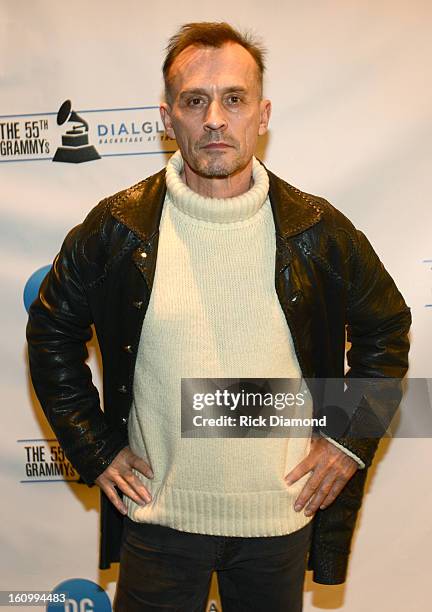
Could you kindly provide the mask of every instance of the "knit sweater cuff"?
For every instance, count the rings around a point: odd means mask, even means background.
[[[340,450],[342,451],[356,461],[359,465],[359,469],[364,469],[365,467],[365,463],[356,455],[348,449],[343,446],[333,439],[329,437],[321,432],[320,433],[320,434]]]

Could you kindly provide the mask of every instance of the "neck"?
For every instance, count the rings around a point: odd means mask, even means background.
[[[249,190],[253,184],[252,171],[253,163],[252,158],[246,166],[239,171],[227,177],[204,177],[198,174],[185,162],[181,177],[188,187],[201,196],[221,199],[239,196]]]
[[[252,157],[252,186],[236,196],[220,197],[204,196],[191,188],[182,178],[185,164],[179,149],[167,162],[166,173],[167,197],[175,207],[191,217],[213,223],[228,223],[248,219],[257,213],[267,198],[269,186],[268,175],[263,165],[256,159]]]

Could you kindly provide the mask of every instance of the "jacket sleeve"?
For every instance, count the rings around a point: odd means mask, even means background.
[[[313,581],[320,584],[341,584],[346,581],[351,542],[363,496],[367,474],[379,443],[380,429],[391,421],[402,397],[401,380],[407,371],[409,346],[408,334],[411,323],[411,313],[396,285],[363,233],[351,226],[354,247],[350,259],[349,303],[347,309],[347,336],[351,346],[347,353],[348,369],[344,380],[349,390],[355,388],[348,402],[352,407],[351,417],[345,431],[339,436],[332,436],[333,440],[354,454],[363,461],[366,469],[358,469],[329,507],[318,511],[314,519],[313,536],[308,561],[308,569],[313,570]]]
[[[82,268],[90,262],[80,263],[83,223],[70,231],[53,263],[52,268],[42,283],[37,297],[30,307],[26,331],[31,379],[42,408],[67,457],[86,483],[90,486],[127,442],[120,434],[110,428],[101,409],[98,391],[92,382],[91,370],[86,363],[88,355],[86,344],[91,338],[93,318],[84,286]]]
[[[348,370],[345,377],[348,389],[353,388],[352,395],[357,398],[350,413],[349,426],[340,438],[335,437],[335,441],[352,452],[363,461],[366,466],[370,466],[380,439],[390,424],[402,398],[402,380],[408,369],[409,340],[408,335],[411,323],[411,313],[394,281],[380,260],[366,236],[359,230],[355,229],[354,254],[352,258],[352,274],[347,312],[347,339],[352,344],[347,353]],[[359,402],[359,387],[361,398]]]

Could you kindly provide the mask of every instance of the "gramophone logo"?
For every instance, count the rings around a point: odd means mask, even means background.
[[[58,147],[52,161],[54,162],[81,163],[99,159],[101,158],[95,147],[89,143],[88,131],[89,129],[88,123],[72,110],[72,105],[70,100],[66,100],[61,106],[57,114],[57,125],[63,125],[64,123],[73,124],[72,129],[67,130],[62,136],[62,146]]]
[[[92,108],[73,110],[71,101],[66,99],[56,111],[4,115],[0,115],[0,163],[39,161],[43,160],[76,164],[113,156],[160,155],[173,154],[177,148],[175,141],[169,138],[165,132],[160,116],[158,105],[109,108],[106,104],[101,108]],[[91,122],[87,123],[88,113],[91,113]]]

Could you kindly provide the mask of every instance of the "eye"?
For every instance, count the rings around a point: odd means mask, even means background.
[[[229,104],[234,104],[234,105],[238,104],[241,100],[239,96],[234,94],[228,96],[227,101]]]
[[[200,103],[204,101],[200,98],[196,97],[189,99],[188,104],[190,106],[198,106],[202,104]]]

